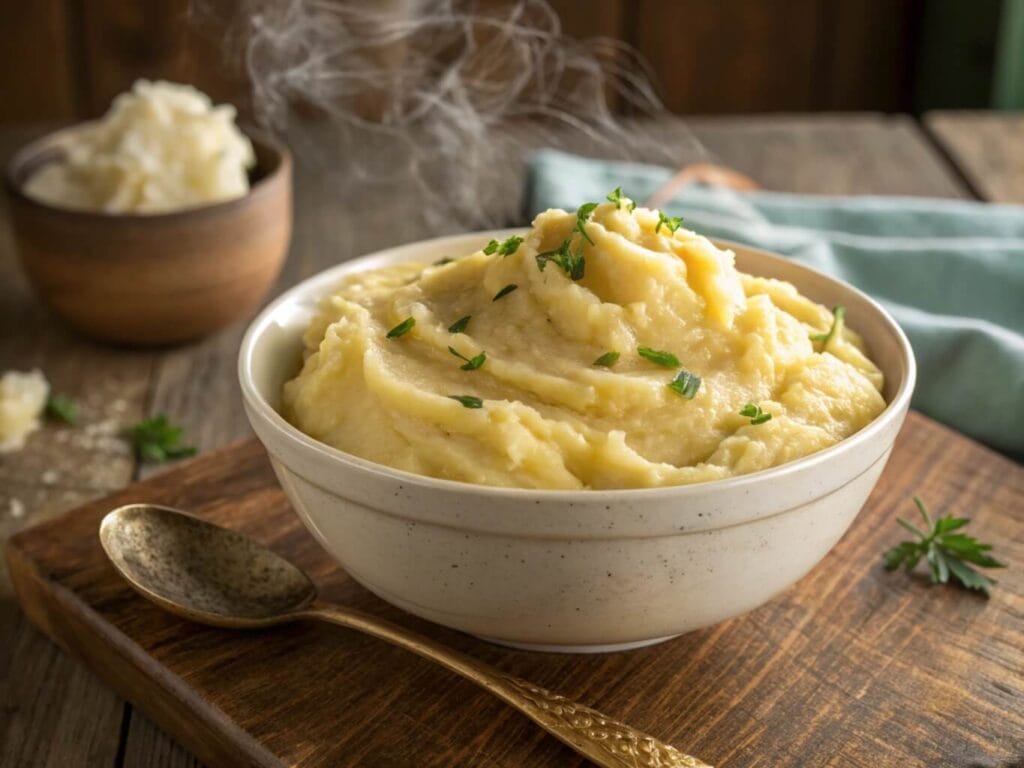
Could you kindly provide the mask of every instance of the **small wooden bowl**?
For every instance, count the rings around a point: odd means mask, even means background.
[[[248,195],[231,201],[161,214],[113,214],[62,209],[31,199],[22,192],[23,182],[43,165],[59,157],[62,145],[76,126],[47,135],[18,151],[10,162],[5,178],[15,241],[24,271],[42,300],[72,327],[95,339],[134,345],[164,345],[202,337],[252,312],[263,300],[279,273],[287,253],[292,224],[291,158],[286,148],[267,137],[247,131],[254,147],[257,161]]]

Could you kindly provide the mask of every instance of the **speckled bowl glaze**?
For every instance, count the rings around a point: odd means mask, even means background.
[[[776,468],[723,481],[657,489],[569,492],[495,488],[417,476],[364,460],[315,441],[285,421],[277,410],[282,383],[296,374],[301,358],[301,336],[320,298],[349,273],[406,261],[432,262],[443,256],[468,253],[510,232],[487,232],[414,243],[347,262],[300,283],[271,304],[251,325],[240,349],[239,376],[248,418],[269,454],[281,484],[306,526],[352,577],[385,600],[413,614],[499,643],[540,650],[592,653],[643,646],[733,617],[759,606],[801,578],[823,558],[850,526],[882,472],[908,408],[915,378],[915,362],[905,336],[884,309],[854,288],[781,257],[730,243],[742,271],[791,281],[802,293],[826,305],[842,304],[885,375],[887,408],[873,423],[836,446]]]

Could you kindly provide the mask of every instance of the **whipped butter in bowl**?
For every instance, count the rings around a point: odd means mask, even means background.
[[[60,317],[81,333],[106,341],[131,344],[168,344],[199,338],[251,312],[263,300],[284,262],[291,231],[291,161],[286,149],[268,136],[238,129],[231,105],[217,105],[191,86],[139,80],[130,92],[120,95],[103,118],[52,133],[22,148],[11,160],[5,178],[17,248],[22,266],[39,297]]]
[[[239,198],[249,191],[248,171],[256,165],[252,143],[235,125],[235,109],[229,105],[214,106],[206,95],[191,86],[139,80],[130,91],[117,97],[105,117],[74,132],[61,144],[62,155],[29,176],[23,187],[26,196],[57,207],[99,211],[113,214],[169,212]]]

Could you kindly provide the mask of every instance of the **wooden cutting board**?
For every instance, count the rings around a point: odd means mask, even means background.
[[[22,607],[37,625],[211,766],[509,766],[578,766],[585,762],[526,720],[474,686],[405,652],[346,630],[308,623],[247,634],[201,627],[167,615],[134,594],[109,566],[97,542],[97,526],[104,512],[116,505],[143,500],[177,506],[251,535],[307,568],[330,598],[396,620],[495,665],[616,716],[722,768],[757,766],[946,766],[986,768],[1020,766],[1024,753],[1024,468],[916,414],[911,414],[878,487],[844,539],[809,576],[767,605],[743,617],[643,650],[599,656],[550,655],[508,650],[421,621],[390,607],[348,579],[304,530],[278,487],[264,453],[254,440],[235,444],[17,535],[8,544],[8,564]],[[883,571],[879,555],[904,536],[894,517],[913,517],[911,494],[921,494],[935,513],[953,512],[973,518],[968,532],[997,545],[995,554],[1009,565],[989,600],[956,588],[929,587],[924,578]]]

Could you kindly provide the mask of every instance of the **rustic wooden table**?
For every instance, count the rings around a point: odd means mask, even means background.
[[[48,427],[33,437],[25,451],[0,458],[0,538],[154,471],[135,462],[116,435],[121,426],[151,414],[164,414],[184,425],[192,442],[205,451],[249,433],[235,385],[235,354],[244,323],[199,344],[157,352],[116,350],[89,343],[67,332],[38,305],[18,271],[5,215],[0,224],[0,370],[40,367],[57,390],[81,402],[84,427],[71,431]],[[1016,139],[1024,128],[1024,117],[977,114],[934,114],[919,124],[909,118],[865,115],[693,119],[688,124],[715,157],[773,189],[808,193],[925,195],[1024,203],[1024,149]],[[0,766],[190,766],[198,763],[143,716],[99,682],[85,667],[57,649],[30,625],[12,601],[6,581],[0,581]],[[296,180],[296,227],[291,256],[278,286],[282,288],[328,265],[370,250],[423,236],[422,225],[379,208],[370,211],[334,206],[315,177],[299,175]],[[0,131],[0,161],[39,131],[6,129]],[[668,138],[680,134],[671,122],[664,127]]]

